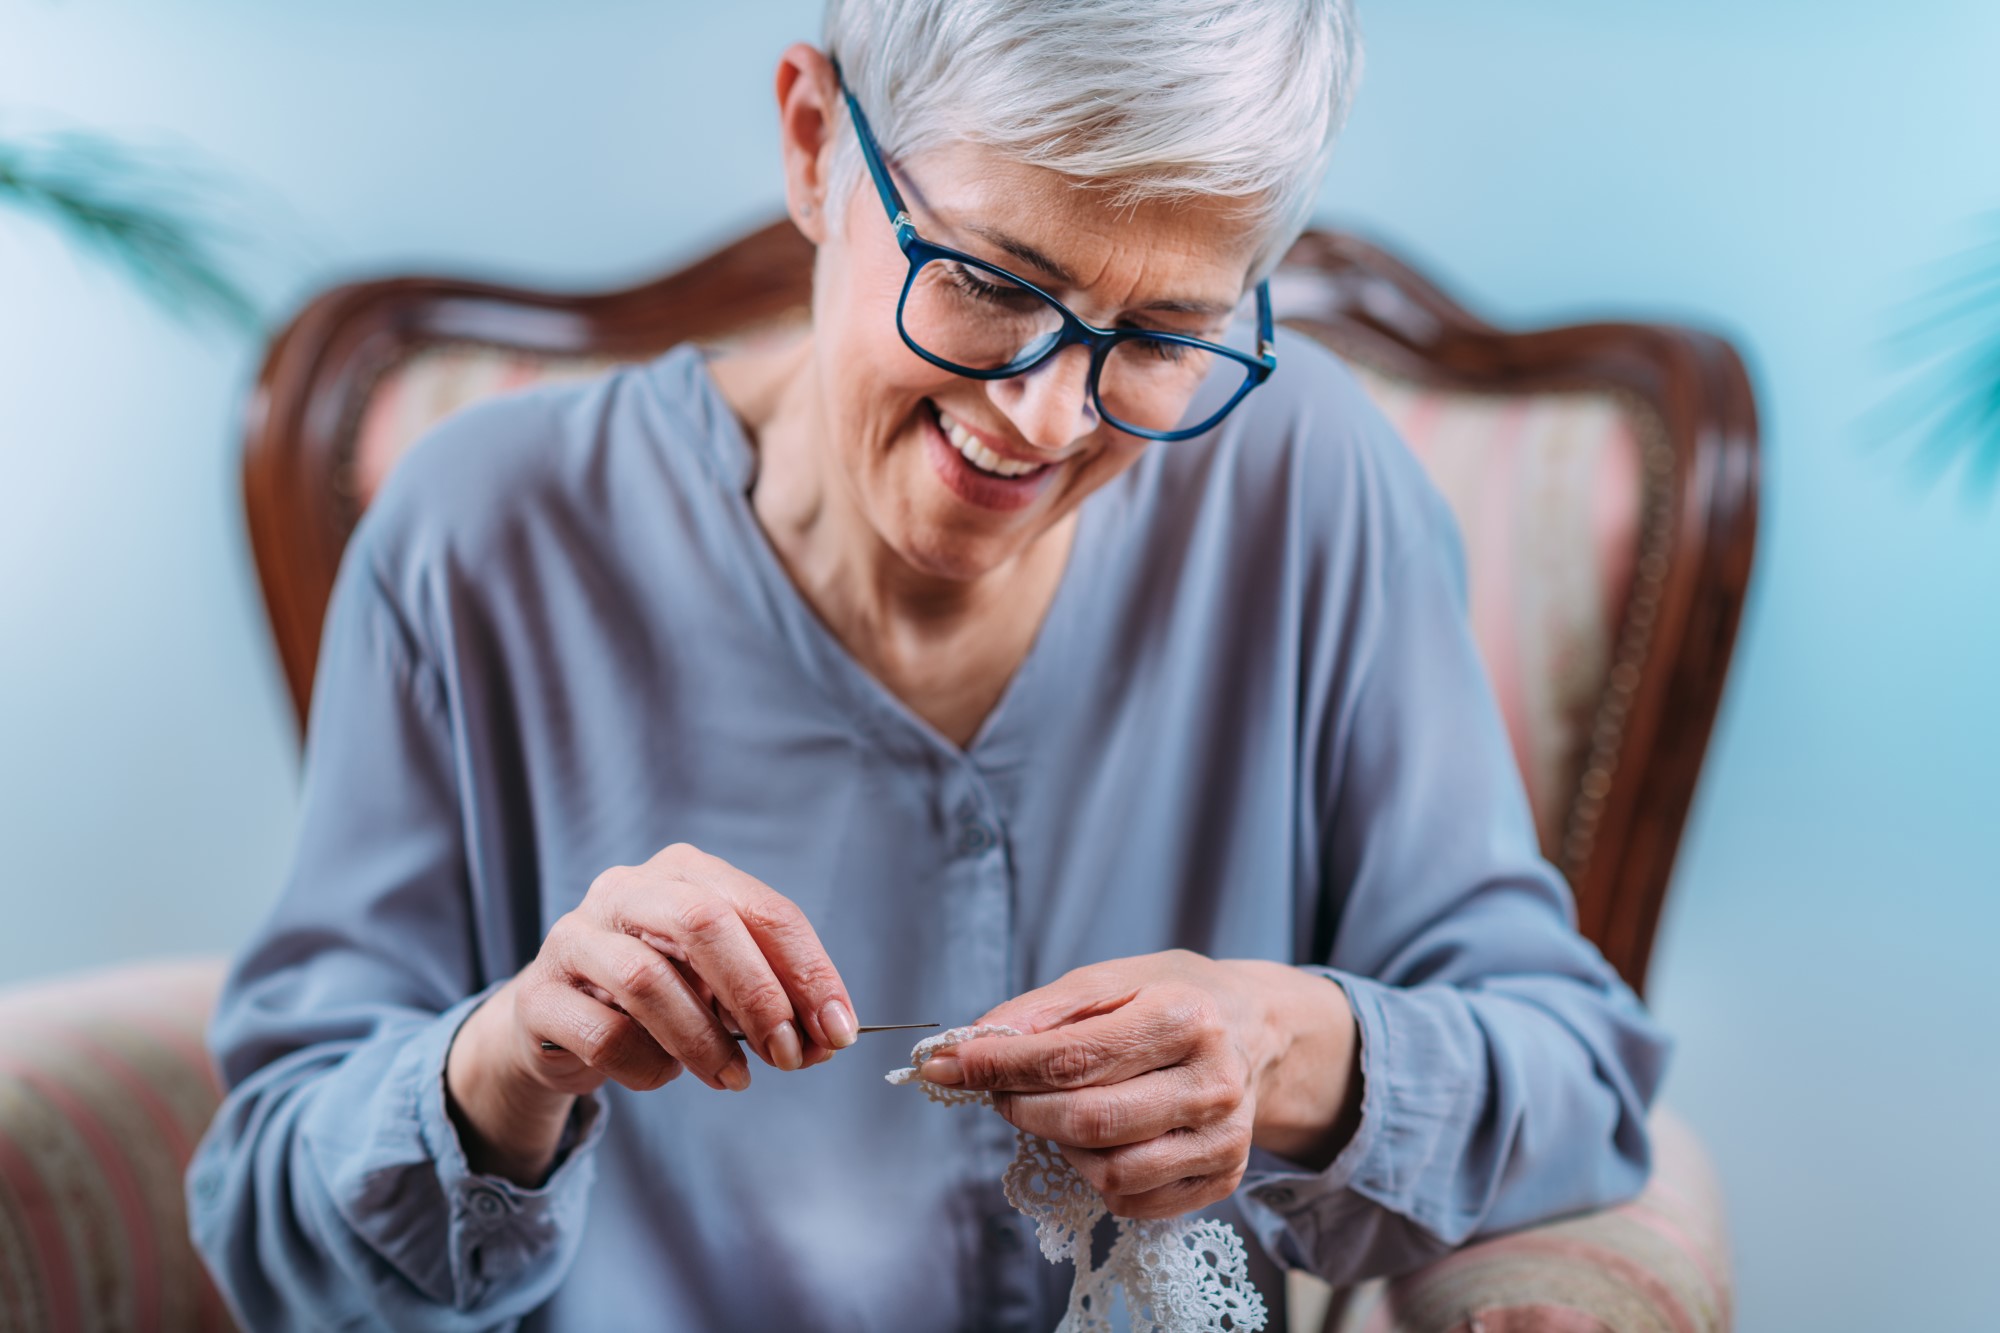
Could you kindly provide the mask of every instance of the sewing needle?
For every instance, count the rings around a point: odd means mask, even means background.
[[[864,1025],[857,1028],[859,1034],[896,1030],[921,1029],[938,1027],[942,1025],[933,1021],[929,1023],[918,1023],[879,1025]],[[741,1032],[731,1031],[726,1034],[734,1039],[742,1040],[746,1035]]]
[[[941,1023],[929,1022],[927,1023],[915,1023],[861,1026],[856,1030],[861,1034],[897,1030],[924,1029],[940,1027]],[[558,1043],[542,1039],[540,1046],[542,1050],[551,1052],[563,1050]],[[728,1031],[726,1035],[735,1040],[744,1040],[746,1036],[742,1031]]]

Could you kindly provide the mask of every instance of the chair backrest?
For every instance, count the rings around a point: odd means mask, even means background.
[[[1516,334],[1483,323],[1388,253],[1341,233],[1308,232],[1272,280],[1279,317],[1343,354],[1424,462],[1457,513],[1467,539],[1473,623],[1530,795],[1545,851],[1576,887],[1580,925],[1635,987],[1641,986],[1673,859],[1717,706],[1748,576],[1755,526],[1756,422],[1748,380],[1733,349],[1711,335],[1664,324],[1603,323]],[[579,297],[440,278],[403,278],[341,286],[315,299],[271,345],[249,414],[244,476],[250,531],[274,634],[301,725],[307,714],[320,629],[342,549],[360,514],[409,444],[459,406],[518,386],[653,356],[684,340],[731,341],[790,330],[806,317],[813,250],[787,222],[776,223],[660,280],[624,291]]]

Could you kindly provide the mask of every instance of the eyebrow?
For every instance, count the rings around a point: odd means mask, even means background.
[[[965,228],[1017,259],[1073,287],[1080,285],[1072,272],[1031,245],[1002,231],[977,223],[965,223]],[[1231,314],[1235,305],[1200,300],[1167,298],[1146,303],[1136,309],[1153,312],[1213,316]]]
[[[1018,259],[1072,286],[1078,285],[1077,280],[1072,272],[1030,245],[999,230],[977,223],[965,223],[965,228]]]
[[[1146,303],[1136,309],[1164,313],[1178,313],[1207,316],[1220,316],[1232,313],[1236,307],[1232,304],[1186,299],[1163,299]]]

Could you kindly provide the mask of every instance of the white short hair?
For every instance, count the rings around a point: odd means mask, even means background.
[[[1264,232],[1251,275],[1264,276],[1307,223],[1360,73],[1360,42],[1349,0],[827,0],[822,38],[891,160],[961,139],[988,145],[1022,162],[1105,186],[1115,207],[1156,199],[1221,197],[1243,200],[1252,224]],[[843,110],[829,200],[843,204],[864,168]]]

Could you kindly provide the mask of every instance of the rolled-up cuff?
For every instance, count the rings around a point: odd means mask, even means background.
[[[1457,1045],[1466,1039],[1457,1022],[1432,1010],[1427,997],[1323,965],[1302,967],[1342,987],[1357,1025],[1363,1086],[1360,1120],[1355,1134],[1326,1168],[1317,1171],[1255,1147],[1238,1196],[1247,1219],[1276,1259],[1289,1266],[1313,1269],[1355,1214],[1381,1206],[1427,1226],[1437,1219],[1422,1218],[1417,1176],[1455,1126],[1460,1134],[1475,1105],[1462,1089],[1399,1077],[1397,1070],[1461,1067],[1458,1062],[1426,1058],[1439,1045]]]
[[[528,1189],[507,1178],[472,1171],[446,1102],[445,1065],[456,1031],[490,990],[449,1011],[425,1038],[420,1067],[414,1071],[423,1091],[418,1105],[422,1138],[437,1169],[437,1178],[449,1206],[454,1285],[462,1300],[476,1306],[490,1289],[539,1282],[538,1268],[555,1270],[548,1283],[552,1292],[573,1247],[563,1242],[580,1234],[595,1169],[593,1148],[604,1130],[604,1102],[594,1094],[576,1100],[551,1172],[540,1186]]]
[[[381,1068],[381,1095],[370,1099],[375,1112],[362,1124],[331,1125],[317,1117],[307,1128],[307,1145],[320,1160],[346,1221],[407,1278],[459,1310],[527,1311],[551,1296],[574,1255],[595,1173],[593,1148],[604,1132],[604,1102],[594,1095],[577,1099],[555,1165],[545,1182],[534,1189],[472,1169],[446,1104],[445,1070],[448,1053],[459,1028],[492,989],[468,998],[408,1034]]]

